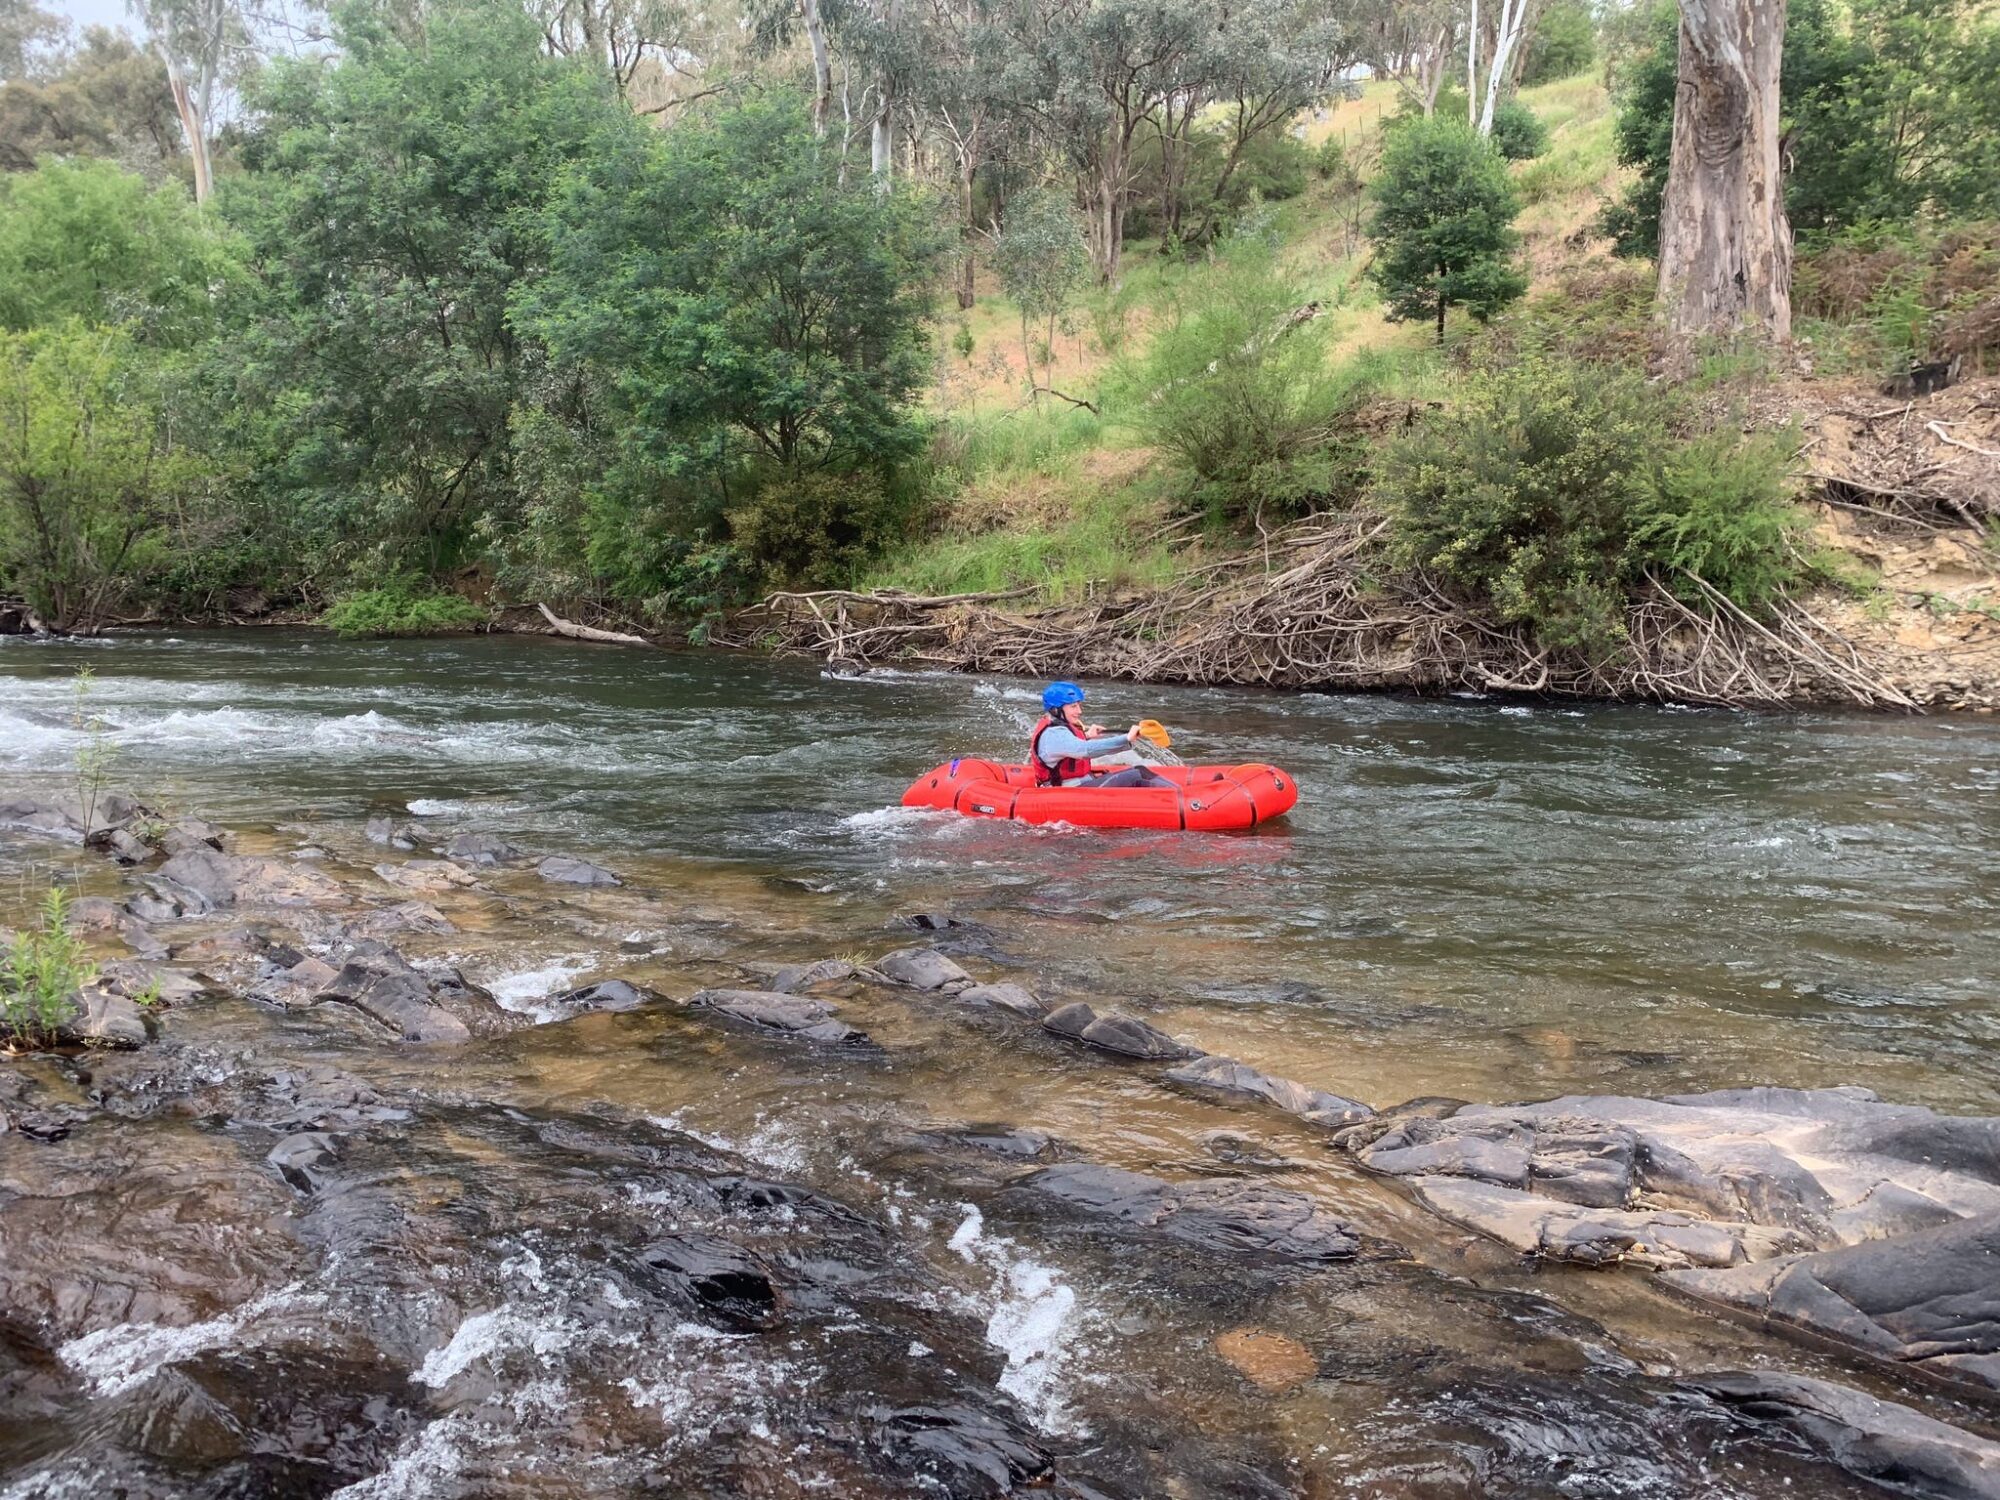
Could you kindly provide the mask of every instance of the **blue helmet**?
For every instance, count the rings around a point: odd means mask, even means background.
[[[1070,704],[1084,702],[1086,694],[1081,687],[1071,681],[1056,681],[1046,688],[1042,696],[1042,703],[1045,710],[1053,713]]]

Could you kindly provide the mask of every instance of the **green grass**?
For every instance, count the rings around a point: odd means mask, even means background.
[[[421,594],[394,585],[348,594],[320,616],[320,625],[346,638],[428,635],[468,629],[487,620],[487,611],[460,596],[448,594]]]

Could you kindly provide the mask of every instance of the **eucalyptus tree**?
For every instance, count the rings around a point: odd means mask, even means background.
[[[249,30],[241,0],[127,0],[132,12],[142,23],[165,69],[169,91],[192,165],[196,202],[206,202],[213,192],[212,144],[217,123],[216,110],[228,75],[238,68],[250,49]]]

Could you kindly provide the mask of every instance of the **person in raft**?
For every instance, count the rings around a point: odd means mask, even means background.
[[[1111,735],[1104,726],[1083,724],[1084,690],[1073,682],[1061,681],[1049,685],[1042,697],[1045,713],[1031,735],[1028,760],[1037,786],[1100,787],[1168,787],[1174,784],[1145,766],[1133,766],[1109,772],[1093,771],[1092,754],[1109,755],[1133,748],[1141,733],[1136,725],[1122,735]]]

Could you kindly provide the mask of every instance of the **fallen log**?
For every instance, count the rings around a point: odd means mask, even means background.
[[[599,643],[643,646],[651,644],[643,636],[611,631],[585,626],[563,619],[552,612],[545,603],[538,603],[536,607],[556,634],[569,638]]]

